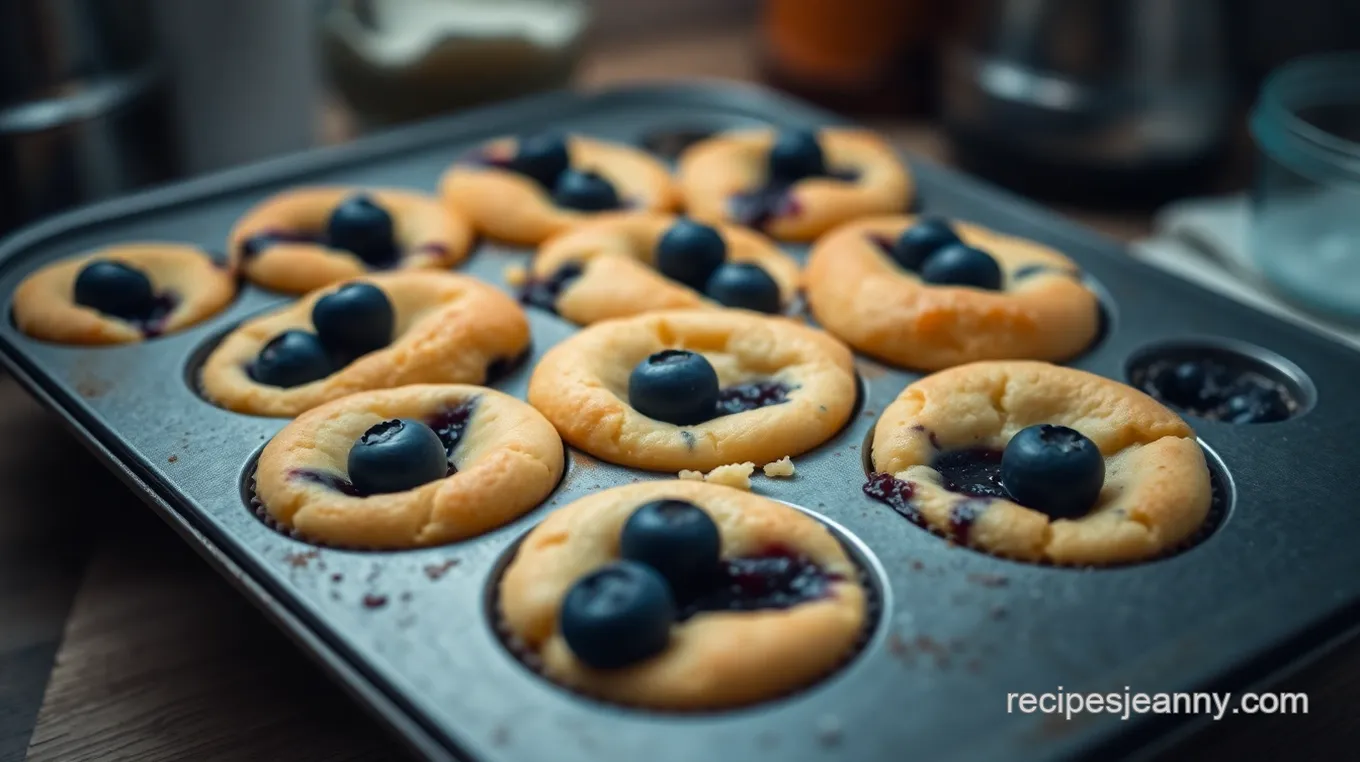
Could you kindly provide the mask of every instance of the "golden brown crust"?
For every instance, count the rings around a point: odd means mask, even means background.
[[[317,186],[288,190],[265,200],[246,213],[231,230],[227,250],[249,280],[265,288],[287,293],[302,293],[370,273],[368,265],[354,254],[315,243],[276,243],[251,258],[243,257],[242,245],[253,236],[271,232],[297,232],[316,234],[323,232],[331,212],[348,197],[364,192],[393,216],[395,240],[400,250],[399,269],[448,269],[465,259],[473,243],[472,227],[461,213],[432,197],[406,190],[331,186]]]
[[[852,354],[831,336],[788,319],[735,310],[661,311],[596,323],[549,350],[540,361],[530,381],[528,400],[551,420],[567,442],[599,458],[625,466],[673,473],[683,469],[709,470],[725,464],[749,461],[759,465],[810,450],[833,436],[849,420],[857,395]],[[693,426],[678,426],[648,418],[627,403],[628,378],[634,367],[648,356],[669,347],[701,353],[714,366],[723,387],[764,379],[781,381],[793,388],[787,402],[713,419]]]
[[[310,410],[285,426],[263,449],[256,469],[256,495],[271,519],[307,539],[340,546],[393,549],[411,548],[446,543],[477,536],[516,518],[540,504],[557,485],[564,467],[563,445],[551,425],[527,404],[489,388],[460,385],[414,385],[351,395]],[[356,498],[298,475],[298,471],[327,474],[346,479],[349,448],[370,426],[395,418],[428,419],[475,399],[472,416],[450,460],[458,470],[451,476],[402,492]]]
[[[803,277],[809,307],[820,324],[861,351],[898,366],[924,370],[936,370],[968,362],[993,359],[1067,360],[1089,348],[1099,331],[1099,301],[1095,294],[1081,283],[1075,263],[1047,246],[963,222],[952,223],[964,242],[989,252],[1002,267],[1004,278],[1002,291],[925,284],[914,274],[899,268],[872,238],[893,241],[918,219],[908,215],[861,220],[835,230],[814,245]],[[1022,278],[1015,277],[1021,269],[1033,266],[1049,268]]]
[[[591,218],[594,214],[558,207],[548,192],[531,179],[506,169],[461,162],[447,170],[440,182],[440,194],[450,207],[466,212],[479,232],[491,238],[516,244],[533,245]],[[675,210],[679,200],[670,175],[664,164],[648,154],[630,146],[577,136],[568,136],[568,150],[572,168],[597,172],[614,186],[621,200],[635,210],[662,212]],[[481,151],[494,158],[510,158],[516,149],[516,139],[504,138],[488,143]]]
[[[518,642],[541,657],[543,671],[551,678],[584,693],[612,701],[658,709],[708,709],[732,707],[778,697],[818,680],[846,660],[861,636],[866,623],[866,598],[857,568],[831,533],[820,523],[800,511],[762,497],[719,486],[694,482],[664,481],[618,487],[583,498],[549,516],[525,538],[504,575],[499,590],[503,624]],[[723,558],[749,557],[779,546],[801,553],[839,580],[832,583],[831,596],[782,610],[701,613],[673,626],[669,648],[647,661],[618,670],[594,670],[578,661],[557,630],[559,608],[568,589],[583,575],[618,558],[619,536],[624,522],[638,506],[663,498],[683,499],[702,507],[720,525]]]
[[[174,292],[178,300],[163,322],[160,334],[173,333],[198,323],[218,313],[232,301],[236,292],[236,278],[230,270],[216,266],[209,256],[192,246],[166,243],[137,243],[109,247],[50,264],[31,274],[16,289],[13,299],[13,319],[20,330],[36,339],[78,345],[108,345],[138,342],[147,338],[139,327],[74,302],[74,283],[81,270],[93,259],[106,259],[132,266],[148,276],[156,293]]]
[[[898,213],[908,209],[915,189],[909,172],[890,145],[868,130],[826,127],[817,133],[829,169],[853,171],[858,177],[850,182],[828,178],[809,178],[795,183],[790,191],[798,207],[798,214],[777,217],[767,224],[765,232],[779,240],[810,241],[839,224],[865,216]],[[756,189],[766,182],[766,158],[777,134],[771,129],[731,131],[693,145],[681,156],[677,176],[688,214],[706,223],[733,222],[729,204],[732,196]]]
[[[873,468],[915,485],[912,502],[932,529],[949,536],[953,509],[967,500],[981,510],[967,535],[969,544],[982,550],[1022,560],[1084,565],[1105,565],[1146,560],[1174,549],[1195,534],[1209,513],[1212,495],[1208,465],[1192,430],[1183,420],[1137,389],[1086,372],[1039,362],[977,362],[937,373],[909,385],[885,410],[873,436]],[[1003,499],[980,500],[944,490],[931,463],[938,452],[977,447],[1002,449],[1014,434],[1027,426],[1046,423],[1066,426],[1081,432],[1095,443],[1106,460],[1105,484],[1095,507],[1083,518],[1050,520],[1046,515]]]
[[[313,330],[310,314],[316,301],[342,284],[320,289],[272,313],[247,321],[227,336],[206,360],[200,375],[202,391],[210,401],[234,411],[265,416],[290,416],[355,392],[424,383],[483,383],[490,363],[518,357],[529,345],[529,324],[521,308],[509,296],[473,278],[447,273],[406,271],[361,277],[354,281],[373,283],[385,292],[397,313],[393,341],[388,347],[363,356],[324,379],[292,388],[269,387],[253,380],[246,369],[270,339],[288,329]]]
[[[566,263],[582,263],[585,271],[564,289],[556,304],[556,311],[565,318],[582,325],[659,310],[720,306],[688,287],[655,271],[655,250],[658,241],[679,218],[669,214],[643,212],[605,215],[544,242],[533,262],[532,273],[535,278],[548,278]],[[750,230],[722,224],[716,228],[727,245],[729,261],[756,263],[780,286],[782,304],[792,304],[798,293],[800,275],[797,263],[770,240]]]

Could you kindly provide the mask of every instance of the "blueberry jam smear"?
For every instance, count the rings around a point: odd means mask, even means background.
[[[1010,498],[1002,485],[1000,475],[1003,450],[989,448],[969,448],[961,450],[948,451],[938,454],[930,466],[941,474],[943,486],[950,491],[975,497]]]
[[[926,523],[919,511],[911,502],[915,489],[912,483],[898,479],[891,474],[883,472],[873,472],[863,487],[865,494],[874,499],[886,504],[909,521],[919,527],[925,527]]]
[[[829,573],[804,556],[786,548],[773,548],[760,555],[723,560],[712,584],[678,607],[681,621],[701,612],[785,609],[807,602],[829,597],[832,584],[842,579],[839,575]]]
[[[451,457],[470,423],[475,410],[477,399],[463,402],[436,415],[427,420],[427,424],[434,430],[445,447],[446,453]],[[450,461],[450,473],[457,471]]]
[[[293,231],[269,230],[254,235],[244,240],[240,246],[242,257],[247,260],[256,257],[268,248],[278,244],[295,243],[320,244],[324,243],[323,237],[315,234],[309,234]]]
[[[519,300],[523,304],[536,307],[555,313],[557,300],[570,284],[583,275],[584,267],[580,262],[566,262],[546,278],[532,279],[524,285],[519,294]]]
[[[360,491],[346,478],[337,474],[313,469],[301,468],[292,470],[289,474],[290,478],[312,483],[322,486],[352,497],[362,497]]]
[[[164,333],[168,316],[180,302],[177,295],[171,292],[163,292],[155,295],[150,312],[146,314],[127,321],[143,333],[144,337],[151,338],[158,337]]]
[[[1270,423],[1287,420],[1298,410],[1299,404],[1282,385],[1258,373],[1235,369],[1211,360],[1167,360],[1155,361],[1132,375],[1133,384],[1159,401],[1201,418],[1236,424]]]
[[[792,388],[782,382],[772,381],[761,381],[730,387],[720,390],[717,411],[718,416],[735,414],[787,402]]]
[[[769,180],[762,185],[751,190],[734,194],[729,198],[729,210],[733,220],[739,224],[759,230],[763,230],[776,219],[798,216],[802,211],[802,206],[791,193],[792,184],[773,180]],[[838,170],[830,173],[824,177],[844,182],[855,182],[858,178],[858,174],[850,171]]]

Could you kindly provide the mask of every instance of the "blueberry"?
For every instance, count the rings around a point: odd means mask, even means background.
[[[940,285],[967,286],[989,290],[1000,290],[1003,279],[1002,272],[996,260],[985,252],[963,244],[951,244],[937,250],[926,258],[920,269],[920,276],[925,282]]]
[[[648,565],[659,572],[666,580],[678,600],[685,600],[695,596],[716,577],[720,561],[721,539],[719,529],[709,514],[694,504],[682,500],[663,499],[640,506],[624,524],[621,535],[621,556],[625,559]]]
[[[561,604],[559,627],[566,644],[580,661],[595,669],[617,669],[645,660],[663,651],[669,643],[670,629],[676,615],[676,607],[670,590],[660,574],[648,566],[629,561],[618,561],[595,570],[581,578],[568,590]]]
[[[106,260],[94,260],[81,269],[74,282],[74,301],[78,304],[115,317],[133,319],[147,316],[155,307],[155,293],[150,279],[141,271],[122,263]]]
[[[778,284],[765,270],[752,262],[726,263],[715,271],[704,289],[706,295],[725,306],[775,314],[781,311],[781,296]]]
[[[815,132],[811,130],[793,130],[781,132],[777,136],[768,155],[769,173],[775,180],[790,182],[809,177],[824,175],[826,171],[824,156]]]
[[[265,385],[287,388],[295,387],[321,379],[333,372],[333,365],[327,350],[315,334],[299,330],[288,330],[273,337],[262,349],[250,369],[250,374],[254,380]]]
[[[444,477],[448,474],[448,457],[444,445],[434,430],[422,422],[408,419],[390,419],[372,426],[353,444],[348,455],[348,477],[360,494],[366,495],[402,492]]]
[[[1001,462],[1001,481],[1005,489],[1017,503],[1042,512],[1053,518],[1075,518],[1086,514],[1096,502],[1104,482],[1105,466],[1103,458],[1094,442],[1069,427],[1042,424],[1027,427],[1015,434],[1004,450]]]
[[[554,188],[553,197],[556,204],[561,207],[583,211],[601,211],[620,207],[620,201],[612,184],[597,172],[568,169],[559,176]]]
[[[544,134],[525,138],[520,141],[516,154],[510,162],[510,168],[532,179],[547,188],[553,188],[559,178],[568,168],[570,163],[567,143],[563,136],[552,134]]]
[[[366,195],[360,194],[346,199],[332,211],[326,226],[326,239],[330,247],[350,252],[371,266],[388,266],[395,260],[398,254],[394,236],[394,223],[390,214]]]
[[[347,357],[356,357],[387,346],[391,340],[395,322],[393,307],[384,292],[375,285],[360,282],[347,284],[319,299],[312,309],[312,321],[320,341],[332,352]]]
[[[924,218],[904,230],[891,247],[890,252],[891,256],[900,267],[913,272],[918,271],[929,256],[945,246],[962,243],[957,234],[946,220],[938,218]]]
[[[1273,390],[1254,385],[1250,385],[1244,390],[1230,396],[1222,406],[1218,416],[1223,420],[1236,424],[1265,423],[1282,421],[1289,417],[1288,406],[1280,394]]]
[[[715,370],[703,356],[684,350],[665,350],[650,356],[636,366],[630,375],[628,391],[630,404],[639,412],[653,419],[679,425],[697,424],[714,417],[719,396],[719,381]]]
[[[1209,375],[1202,363],[1191,361],[1178,363],[1164,378],[1162,384],[1162,394],[1173,404],[1184,406],[1193,406],[1205,397],[1209,383]]]
[[[697,290],[702,290],[715,270],[725,261],[727,250],[725,242],[714,228],[688,219],[681,219],[669,228],[658,241],[655,252],[657,268],[663,275]]]

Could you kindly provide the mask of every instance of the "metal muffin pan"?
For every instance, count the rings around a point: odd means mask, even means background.
[[[1265,350],[1289,361],[1281,376],[1302,377],[1311,409],[1286,423],[1240,426],[1190,419],[1205,445],[1221,459],[1232,502],[1218,531],[1185,552],[1153,562],[1109,569],[1077,570],[1014,563],[948,544],[864,495],[863,447],[879,413],[916,375],[859,358],[865,398],[850,424],[826,445],[798,459],[795,479],[755,479],[755,491],[812,510],[842,528],[880,590],[881,615],[862,652],[834,675],[798,694],[737,711],[686,715],[634,711],[582,698],[541,679],[506,650],[489,620],[496,577],[517,540],[549,512],[599,488],[666,476],[616,468],[573,450],[563,482],[545,506],[470,542],[404,552],[365,552],[320,548],[283,536],[250,513],[242,490],[259,448],[287,421],[230,413],[201,400],[188,381],[205,348],[234,323],[288,300],[248,285],[225,312],[185,332],[128,347],[74,348],[29,340],[7,320],[0,327],[0,356],[15,375],[215,565],[420,755],[483,762],[654,760],[1044,760],[1141,751],[1173,729],[1162,718],[1079,715],[1073,719],[1005,711],[1008,692],[1241,689],[1348,631],[1360,600],[1360,516],[1340,475],[1353,465],[1351,437],[1360,427],[1354,392],[1360,354],[1139,264],[1117,244],[971,179],[910,158],[925,209],[1049,243],[1076,259],[1108,298],[1109,331],[1072,365],[1124,381],[1129,360],[1162,343],[1178,348],[1201,339],[1221,352]],[[236,217],[269,193],[310,182],[391,185],[432,191],[446,166],[481,139],[551,126],[639,144],[665,145],[670,133],[769,123],[786,126],[841,123],[835,117],[759,89],[710,86],[667,86],[590,94],[554,93],[112,201],[33,226],[0,244],[0,290],[9,295],[25,275],[53,260],[124,240],[180,240],[220,250]],[[537,357],[576,329],[549,313],[531,309],[533,356],[494,385],[521,398]],[[529,253],[484,243],[460,270],[503,286],[506,266],[525,262]]]

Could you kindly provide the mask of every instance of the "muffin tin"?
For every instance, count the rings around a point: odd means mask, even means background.
[[[1241,425],[1190,419],[1219,471],[1226,515],[1210,537],[1174,557],[1111,569],[1083,570],[1016,564],[948,544],[864,495],[864,445],[879,413],[917,375],[858,358],[864,394],[852,422],[826,445],[797,459],[795,479],[754,478],[756,491],[812,511],[834,525],[878,592],[879,615],[861,653],[829,678],[793,696],[732,712],[674,715],[635,711],[582,698],[540,678],[501,643],[492,622],[494,583],[519,538],[548,512],[598,488],[665,476],[612,467],[573,450],[564,480],[544,507],[468,543],[403,552],[366,552],[316,547],[278,533],[249,511],[248,474],[260,448],[286,421],[233,414],[205,402],[193,389],[193,371],[213,342],[237,322],[288,300],[247,285],[227,311],[191,329],[137,345],[92,349],[42,343],[0,324],[0,355],[10,370],[209,560],[416,751],[430,759],[598,761],[890,759],[1045,760],[1143,750],[1180,718],[1006,713],[1008,692],[1241,689],[1347,630],[1360,602],[1360,514],[1341,476],[1353,465],[1349,438],[1360,426],[1354,395],[1360,354],[1135,262],[1113,242],[973,180],[912,159],[924,210],[959,217],[1056,246],[1081,264],[1106,300],[1108,331],[1072,365],[1118,379],[1162,350],[1183,356],[1200,344],[1217,359],[1271,374],[1307,395],[1295,418],[1277,424]],[[550,94],[108,202],[33,226],[0,244],[0,290],[9,295],[24,276],[47,262],[121,240],[181,240],[220,250],[236,217],[265,196],[293,185],[338,182],[432,189],[444,167],[479,140],[549,125],[646,146],[669,146],[710,130],[767,123],[789,126],[839,123],[835,117],[757,89],[674,85],[590,94]],[[531,309],[532,355],[493,385],[522,399],[534,361],[575,328],[547,312]],[[504,268],[525,262],[529,253],[484,242],[460,270],[505,287]]]

